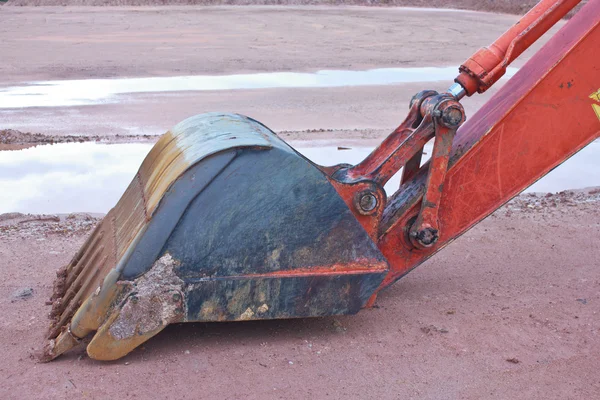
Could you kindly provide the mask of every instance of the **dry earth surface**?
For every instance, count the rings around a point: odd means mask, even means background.
[[[18,6],[54,6],[58,5],[65,6],[81,5],[90,6],[119,6],[128,5],[132,6],[165,5],[286,5],[346,5],[394,7],[416,7],[449,8],[505,13],[520,14],[524,13],[537,4],[538,0],[416,0],[1,0],[0,4],[4,1],[7,5]],[[587,0],[581,1],[586,4]]]
[[[480,47],[489,44],[517,20],[516,16],[489,13],[356,7],[169,7],[1,7],[0,43],[2,87],[38,80],[246,73],[282,71],[313,71],[325,69],[361,69],[391,67],[457,66]],[[120,96],[118,103],[70,107],[36,107],[20,109],[0,109],[0,128],[49,135],[103,135],[160,134],[188,116],[208,111],[230,111],[252,116],[277,131],[293,131],[290,135],[302,138],[306,130],[317,131],[305,138],[380,138],[397,126],[403,118],[411,97],[424,88],[446,90],[448,81],[377,86],[188,92],[144,93]],[[470,115],[489,98],[490,93],[465,100],[466,112]],[[538,43],[515,64],[520,66],[538,47]]]
[[[0,366],[0,398],[115,398],[302,399],[306,398],[387,399],[593,399],[600,390],[600,313],[600,276],[597,263],[600,257],[600,190],[551,195],[523,195],[500,210],[379,296],[376,306],[353,316],[238,323],[186,324],[172,326],[123,359],[113,362],[98,362],[87,358],[83,345],[51,363],[38,364],[34,356],[41,346],[41,336],[48,324],[46,300],[50,297],[55,270],[70,260],[98,219],[91,216],[29,216],[18,214],[0,216],[0,253],[4,283],[0,284],[0,340],[4,352]]]
[[[348,317],[219,324],[174,325],[122,360],[105,364],[88,359],[83,346],[49,364],[38,364],[34,357],[48,323],[46,301],[50,294],[55,271],[70,260],[97,221],[98,216],[34,216],[10,214],[0,215],[0,307],[0,339],[4,352],[0,365],[0,398],[209,398],[484,399],[592,399],[600,392],[600,245],[599,191],[595,190],[554,195],[522,196],[503,208],[379,296],[376,307]],[[468,12],[429,11],[355,7],[66,7],[0,7],[0,87],[40,80],[347,69],[457,65],[479,47],[491,42],[518,18],[512,15]],[[0,149],[16,149],[44,143],[87,140],[112,141],[148,141],[185,117],[204,111],[221,110],[245,113],[265,122],[288,140],[328,139],[342,144],[352,140],[371,146],[402,120],[411,95],[426,87],[443,90],[448,82],[327,89],[277,89],[123,95],[120,103],[88,106],[11,109],[0,109]],[[467,113],[472,114],[487,97],[467,101]]]
[[[145,76],[163,76],[271,71],[304,71],[320,69],[359,69],[389,67],[458,65],[480,47],[489,44],[518,20],[518,16],[501,14],[460,11],[356,7],[222,7],[166,6],[153,7],[3,7],[0,12],[2,16],[0,49],[3,56],[0,73],[4,82],[35,80]]]

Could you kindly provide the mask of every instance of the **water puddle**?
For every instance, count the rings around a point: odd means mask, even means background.
[[[67,80],[30,82],[24,85],[0,88],[0,108],[52,107],[77,106],[118,102],[124,100],[118,95],[140,93],[194,91],[207,91],[241,89],[292,88],[315,88],[353,86],[384,85],[415,82],[452,81],[457,74],[458,67],[424,67],[420,68],[384,68],[358,71],[336,70],[323,70],[312,73],[282,72],[227,75],[216,75],[107,79]],[[517,68],[508,68],[505,78],[515,75]]]
[[[69,143],[41,146],[21,150],[0,152],[0,213],[15,212],[42,214],[82,212],[105,213],[115,205],[138,169],[142,161],[153,145],[146,143],[118,144],[99,144],[91,143]],[[600,142],[594,142],[531,187],[527,192],[555,192],[568,189],[575,189],[600,185]],[[317,164],[332,165],[343,163],[354,164],[362,160],[373,148],[353,147],[341,150],[331,144],[317,147],[306,147],[307,143],[297,142],[293,147]],[[389,194],[398,187],[400,177],[396,176],[385,186]]]

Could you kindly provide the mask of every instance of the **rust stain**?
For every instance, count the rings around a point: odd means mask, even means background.
[[[299,268],[291,270],[280,270],[262,274],[247,274],[231,278],[238,279],[244,279],[267,278],[271,277],[276,278],[298,277],[314,275],[324,276],[329,275],[341,275],[364,274],[369,274],[375,272],[387,270],[387,264],[384,262],[373,264],[361,263],[359,259],[357,262],[339,265],[337,264],[325,266],[317,266],[305,268]]]

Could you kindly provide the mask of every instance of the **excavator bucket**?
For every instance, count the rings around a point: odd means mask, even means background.
[[[386,275],[388,264],[376,245],[328,180],[326,174],[260,123],[239,115],[212,113],[188,118],[162,137],[152,149],[117,205],[106,215],[68,266],[59,271],[52,298],[51,324],[43,357],[49,361],[76,345],[84,338],[92,336],[86,350],[93,359],[110,360],[122,357],[171,323],[191,321],[229,321],[317,316],[356,313],[363,307]]]
[[[94,359],[111,360],[122,357],[172,323],[192,321],[230,321],[352,314],[374,303],[377,293],[392,284],[600,135],[597,106],[600,83],[596,53],[600,39],[600,0],[592,0],[466,123],[461,98],[483,92],[499,80],[514,59],[577,4],[578,0],[543,0],[489,48],[483,47],[462,65],[454,84],[443,94],[428,89],[413,96],[406,119],[374,151],[357,165],[317,166],[298,153],[265,126],[247,117],[229,114],[205,114],[189,118],[164,135],[151,150],[122,198],[100,223],[69,265],[59,271],[52,298],[51,323],[42,359],[51,360],[90,337],[86,352]],[[386,194],[383,187],[402,168],[401,182],[395,193]],[[424,145],[433,139],[430,161],[422,162]]]

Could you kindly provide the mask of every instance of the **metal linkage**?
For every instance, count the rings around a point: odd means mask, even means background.
[[[433,151],[429,165],[426,187],[426,191],[421,202],[421,208],[417,217],[409,231],[410,241],[417,247],[430,247],[438,240],[439,236],[438,210],[441,197],[454,137],[457,129],[465,120],[464,110],[461,104],[451,95],[443,94],[434,97],[424,104],[426,113],[433,115],[433,129],[435,138]]]
[[[420,211],[409,231],[410,243],[417,248],[431,247],[439,236],[439,228],[437,212],[441,196],[454,136],[458,127],[465,121],[464,110],[457,99],[460,89],[455,88],[455,92],[440,93],[430,90],[423,91],[415,95],[411,100],[409,114],[403,123],[377,148],[360,163],[354,166],[343,166],[330,173],[335,185],[344,198],[348,198],[347,191],[358,190],[358,184],[372,183],[381,188],[394,175],[403,167],[401,187],[413,179],[422,168],[421,161],[424,147],[427,142],[434,138],[434,147],[428,171],[427,186],[422,201]],[[375,195],[363,191],[357,194],[349,205],[357,216],[373,214],[373,218],[381,215],[372,212],[378,204]],[[375,222],[363,226],[379,226]]]

